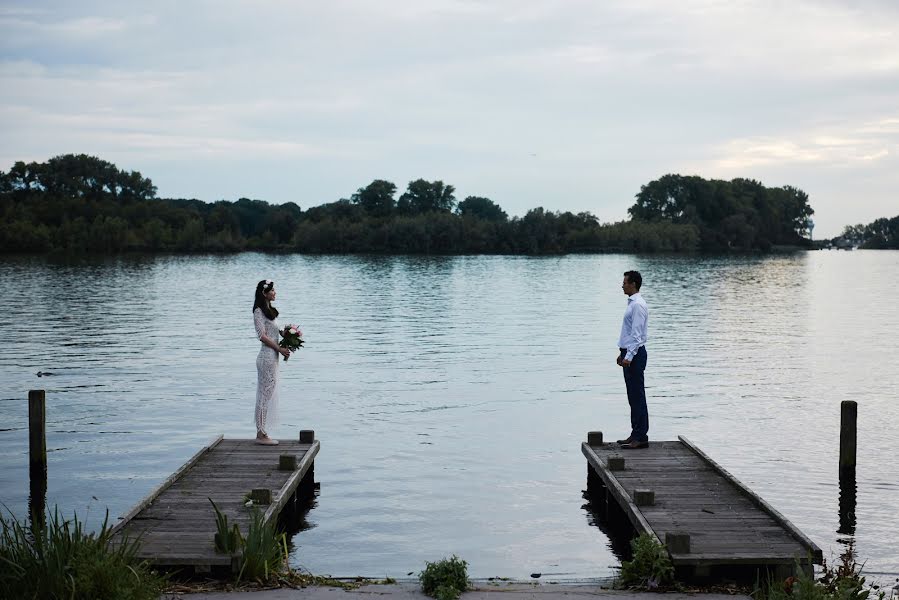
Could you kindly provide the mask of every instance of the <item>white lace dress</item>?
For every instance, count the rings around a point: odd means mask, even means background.
[[[257,387],[255,413],[255,422],[257,430],[267,434],[270,427],[276,425],[277,419],[278,397],[279,364],[280,354],[263,343],[256,360],[257,374]],[[279,339],[279,332],[280,328],[276,320],[269,320],[258,307],[254,311],[254,321],[257,337],[260,338],[264,335],[277,343]]]

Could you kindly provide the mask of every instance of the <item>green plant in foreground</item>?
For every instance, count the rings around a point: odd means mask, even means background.
[[[86,533],[76,515],[72,520],[63,520],[56,509],[45,527],[32,528],[13,519],[0,518],[0,598],[64,598],[68,600],[158,600],[166,581],[164,577],[151,570],[148,564],[135,558],[139,546],[136,540],[117,539],[113,544],[107,516],[98,533]]]
[[[449,559],[444,559],[434,562],[426,562],[425,568],[419,575],[423,593],[438,600],[457,600],[462,593],[468,589],[469,583],[467,572],[467,562],[454,555]]]
[[[214,509],[216,516],[216,523],[217,531],[214,537],[215,548],[216,552],[228,554],[235,554],[240,550],[243,544],[243,539],[236,523],[229,529],[228,517],[222,513],[212,499],[208,498]]]
[[[286,535],[277,531],[276,524],[273,520],[266,523],[263,522],[263,513],[259,509],[253,508],[247,535],[243,542],[243,564],[237,579],[246,578],[259,581],[266,581],[283,570],[286,563],[288,553]]]
[[[627,587],[637,587],[653,589],[670,585],[674,582],[674,567],[667,550],[666,546],[654,540],[649,534],[644,533],[631,541],[631,546],[633,555],[632,560],[622,562],[620,579],[622,584]]]
[[[769,580],[763,588],[759,586],[751,595],[760,600],[869,600],[872,596],[878,600],[885,600],[886,592],[875,585],[866,583],[866,579],[861,574],[863,566],[856,563],[854,545],[851,541],[845,551],[840,555],[838,564],[830,565],[823,561],[821,573],[817,581],[797,567],[798,575],[789,577],[785,580]]]

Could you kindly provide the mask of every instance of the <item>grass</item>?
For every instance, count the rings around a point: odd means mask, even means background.
[[[148,564],[135,558],[140,543],[133,539],[112,545],[107,513],[99,533],[86,533],[76,514],[70,521],[60,517],[58,510],[54,509],[54,513],[45,526],[36,529],[20,523],[14,517],[0,519],[0,598],[88,600],[158,600],[167,580],[149,568]]]
[[[449,559],[444,559],[434,562],[426,562],[426,567],[419,575],[423,593],[438,600],[456,600],[470,586],[467,574],[467,562],[454,555]]]

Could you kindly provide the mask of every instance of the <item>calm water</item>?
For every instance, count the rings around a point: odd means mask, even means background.
[[[430,561],[455,553],[469,561],[470,575],[571,579],[609,576],[620,561],[585,507],[586,463],[579,446],[589,429],[601,429],[612,439],[627,434],[629,420],[622,376],[614,361],[624,300],[620,274],[631,267],[644,272],[644,294],[651,308],[648,381],[652,439],[690,438],[820,544],[827,559],[840,551],[837,462],[840,400],[859,401],[857,548],[868,573],[887,581],[899,575],[899,272],[899,251],[854,251],[737,258],[655,257],[616,255],[552,257],[318,257],[248,254],[226,257],[163,257],[63,263],[37,258],[2,259],[0,275],[0,501],[21,516],[27,505],[27,390],[45,388],[48,396],[49,502],[98,524],[107,508],[114,521],[215,435],[251,437],[257,348],[250,310],[256,280],[274,278],[283,320],[301,323],[308,346],[282,368],[282,424],[274,433],[293,438],[301,428],[315,429],[323,447],[315,465],[322,492],[306,518],[312,527],[295,535],[292,564],[320,574],[404,577]]]

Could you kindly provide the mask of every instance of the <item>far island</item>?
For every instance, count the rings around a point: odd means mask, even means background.
[[[669,174],[643,185],[629,211],[630,219],[615,223],[601,223],[590,212],[556,212],[534,207],[522,217],[511,217],[491,199],[472,195],[457,202],[453,185],[421,179],[410,182],[402,194],[393,182],[377,179],[346,198],[305,209],[293,202],[277,205],[245,198],[208,203],[196,199],[159,199],[152,181],[138,172],[120,170],[116,165],[93,156],[67,154],[39,163],[16,162],[8,172],[0,172],[0,208],[4,224],[0,231],[0,253],[93,253],[154,252],[177,253],[261,251],[312,253],[457,254],[551,254],[597,252],[764,252],[781,247],[813,248],[808,236],[812,210],[806,192],[791,186],[770,188],[752,179],[708,180],[700,177]]]

